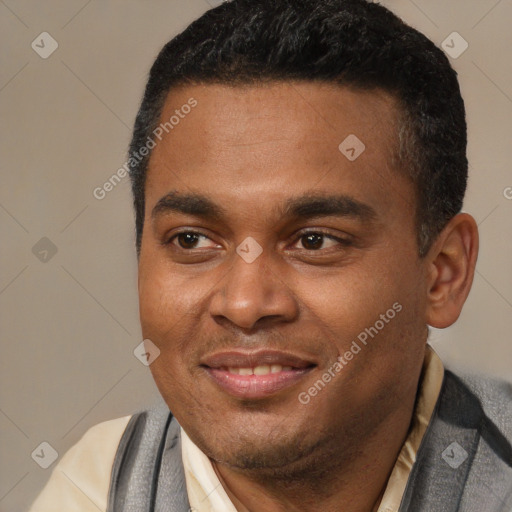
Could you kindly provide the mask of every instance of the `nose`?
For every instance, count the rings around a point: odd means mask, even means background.
[[[273,326],[280,323],[287,323],[292,321],[298,316],[299,310],[294,293],[279,274],[279,270],[276,265],[272,265],[271,258],[263,254],[250,264],[236,254],[233,265],[226,275],[219,283],[213,294],[210,304],[210,314],[219,325],[227,323],[246,330]]]

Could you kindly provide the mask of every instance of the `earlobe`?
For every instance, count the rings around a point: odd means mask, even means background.
[[[429,275],[427,285],[427,306],[426,317],[428,325],[438,328],[444,328],[453,324],[459,316],[472,285],[478,252],[478,230],[475,220],[469,214],[461,213],[452,218],[440,234],[427,255]]]

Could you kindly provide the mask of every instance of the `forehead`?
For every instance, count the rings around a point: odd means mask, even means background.
[[[398,115],[395,99],[381,90],[359,91],[331,84],[286,82],[253,86],[199,85],[182,87],[169,93],[160,118],[164,130],[151,156],[146,185],[146,205],[151,208],[167,191],[176,190],[205,194],[227,204],[259,201],[259,206],[301,194],[334,191],[357,197],[363,196],[384,204],[393,202],[392,194],[382,194],[382,189],[392,191],[412,186],[393,166],[393,156],[397,147]],[[411,193],[401,190],[401,195],[410,199]],[[194,104],[192,109],[183,106]]]

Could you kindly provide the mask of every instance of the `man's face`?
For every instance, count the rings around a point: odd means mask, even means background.
[[[153,376],[170,409],[195,443],[211,458],[238,468],[279,468],[322,457],[349,458],[362,440],[395,414],[409,414],[423,358],[425,341],[426,273],[416,245],[414,188],[407,178],[391,165],[398,130],[394,101],[381,91],[359,92],[332,85],[277,83],[265,86],[232,87],[217,85],[190,86],[170,92],[160,121],[168,121],[179,110],[180,118],[152,151],[146,185],[146,209],[139,267],[140,312],[143,335],[161,349],[160,355],[151,365]],[[192,97],[198,102],[193,109],[181,109]]]

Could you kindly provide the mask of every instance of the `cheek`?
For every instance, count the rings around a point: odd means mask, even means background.
[[[174,323],[178,313],[175,306],[176,296],[172,292],[172,287],[168,280],[160,278],[155,272],[150,275],[147,274],[139,280],[139,307],[142,329],[145,337],[149,337],[160,334]]]
[[[328,275],[304,276],[297,282],[297,295],[302,298],[306,317],[317,323],[322,332],[336,347],[339,352],[343,352],[359,334],[377,323],[378,328],[384,326],[378,333],[395,339],[402,328],[409,334],[417,332],[424,322],[424,299],[421,294],[421,269],[412,263],[383,258],[367,259]],[[382,321],[381,314],[385,317]]]
[[[187,341],[190,337],[191,326],[195,325],[185,294],[179,292],[180,288],[167,272],[160,274],[153,269],[151,273],[142,273],[139,282],[139,307],[142,332],[144,339],[149,339],[160,349],[160,354],[149,367],[158,388],[168,405],[172,404],[173,410],[182,403],[191,404],[191,387],[186,363],[188,346]]]
[[[370,272],[352,267],[341,271],[337,275],[326,276],[314,280],[316,293],[311,293],[311,284],[310,279],[306,280],[299,286],[298,295],[302,297],[304,306],[314,318],[327,328],[328,327],[338,334],[347,333],[353,333],[365,327],[369,322],[374,323],[380,313],[384,313],[397,299],[397,294],[393,288],[394,283],[387,280],[382,276],[376,275],[375,271]]]
[[[209,281],[196,279],[182,271],[177,271],[164,264],[159,266],[153,266],[140,272],[139,285],[139,299],[140,321],[144,339],[149,339],[160,349],[160,355],[150,367],[156,382],[163,395],[167,388],[172,389],[186,379],[191,378],[190,372],[194,369],[190,365],[198,345],[203,338],[205,301],[211,285]]]
[[[160,264],[153,264],[149,267],[139,269],[139,307],[141,323],[144,335],[160,337],[172,330],[178,330],[186,324],[194,321],[194,315],[198,308],[203,292],[199,284],[190,280],[182,273],[178,273],[169,268],[164,262]]]

